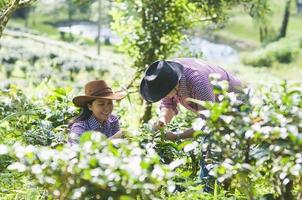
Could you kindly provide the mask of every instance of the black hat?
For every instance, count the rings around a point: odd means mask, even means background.
[[[178,83],[181,78],[183,71],[183,66],[180,64],[176,62],[171,61],[167,61],[161,60],[163,61],[157,61],[148,66],[147,71],[146,69],[145,75],[141,82],[140,87],[140,93],[141,95],[146,101],[151,102],[156,102],[160,100],[170,93],[172,90]]]

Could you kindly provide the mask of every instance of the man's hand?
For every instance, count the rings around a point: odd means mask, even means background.
[[[165,123],[159,120],[157,121],[152,125],[152,129],[155,131],[160,130],[158,129],[163,129],[165,127]]]
[[[165,135],[167,140],[169,140],[174,141],[178,139],[177,134],[170,131],[168,132],[166,132]]]
[[[195,132],[193,128],[192,128],[179,132],[172,132],[170,131],[166,132],[166,139],[169,140],[175,141],[176,140],[182,139],[191,138],[193,137],[193,133]]]

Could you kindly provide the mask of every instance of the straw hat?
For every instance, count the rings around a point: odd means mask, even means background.
[[[111,88],[108,86],[104,80],[95,80],[97,81],[92,81],[87,83],[85,86],[85,95],[78,96],[74,97],[72,101],[76,106],[83,107],[87,105],[87,103],[93,100],[98,99],[104,99],[119,100],[125,97],[125,95],[126,95],[124,91],[113,92]]]

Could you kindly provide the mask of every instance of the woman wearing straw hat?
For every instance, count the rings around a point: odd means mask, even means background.
[[[120,130],[118,117],[112,114],[113,108],[113,100],[118,100],[122,99],[126,95],[122,92],[113,92],[111,88],[108,86],[104,80],[98,80],[89,82],[85,86],[85,95],[78,96],[73,99],[73,103],[77,106],[82,108],[81,113],[73,121],[69,126],[71,132],[69,141],[72,143],[76,143],[80,135],[81,135],[86,131],[96,131],[100,132],[108,137],[113,138],[119,138],[122,136],[122,132]]]

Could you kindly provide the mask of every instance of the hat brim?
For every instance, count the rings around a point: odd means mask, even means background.
[[[104,99],[115,100],[119,100],[123,99],[126,95],[126,92],[122,91],[117,91],[119,92],[115,92],[108,95],[102,96],[87,96],[83,95],[72,98],[74,99],[72,100],[75,105],[79,107],[84,107],[90,102],[97,99]]]
[[[156,93],[151,91],[148,87],[145,80],[144,79],[141,81],[140,88],[140,93],[144,99],[148,102],[153,103],[158,101],[167,96],[175,87],[178,83],[182,76],[184,66],[179,63],[171,61],[167,61],[171,66],[172,64],[175,74],[176,72],[177,77],[176,81],[172,83],[170,83],[169,87],[165,87],[159,88],[161,90],[157,92]]]

